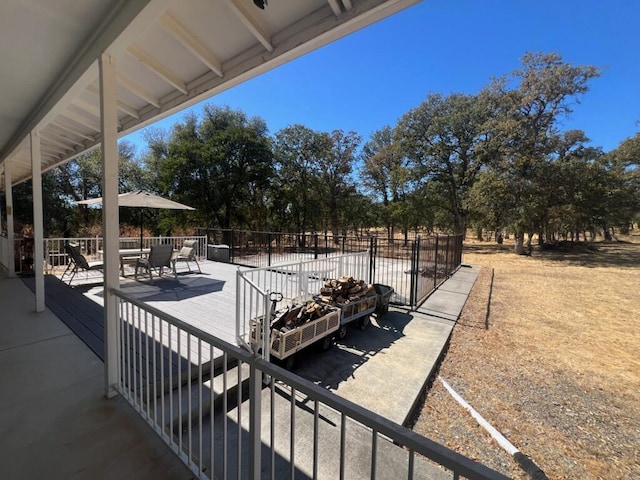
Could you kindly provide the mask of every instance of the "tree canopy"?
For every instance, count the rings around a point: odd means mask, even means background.
[[[591,145],[585,131],[561,129],[563,119],[571,114],[571,108],[588,91],[589,81],[601,74],[597,67],[571,64],[557,54],[526,53],[519,69],[492,80],[478,93],[427,94],[424,101],[400,117],[396,124],[382,127],[365,140],[355,132],[314,130],[301,124],[289,125],[271,135],[264,120],[227,107],[205,104],[200,114],[187,114],[167,132],[151,128],[145,132],[146,148],[141,152],[125,141],[119,144],[120,191],[149,190],[197,208],[194,212],[153,212],[156,233],[164,234],[197,226],[297,232],[330,231],[336,236],[347,231],[384,227],[391,236],[395,230],[464,233],[472,226],[478,233],[515,234],[517,252],[521,254],[536,233],[539,242],[594,237],[598,231],[608,237],[616,230],[626,232],[640,221],[640,133],[624,140],[610,153]],[[100,220],[96,210],[75,207],[75,201],[101,195],[99,150],[57,167],[43,176],[47,235],[75,235],[87,233],[87,225]],[[32,213],[20,199],[30,199],[29,183],[15,188],[16,216],[28,223]],[[123,208],[120,221],[137,225],[137,219]]]

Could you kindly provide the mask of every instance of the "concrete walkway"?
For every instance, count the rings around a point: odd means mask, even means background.
[[[19,279],[0,279],[0,310],[9,315],[0,322],[0,382],[7,387],[0,396],[0,423],[7,434],[0,441],[0,462],[7,478],[103,478],[106,472],[113,478],[191,478],[190,473],[122,399],[106,400],[102,398],[103,364],[78,338],[51,313],[34,314],[31,302],[15,300],[33,295]],[[480,269],[463,267],[444,283],[417,311],[395,308],[364,331],[350,327],[347,337],[329,352],[309,352],[298,360],[297,373],[334,392],[399,424],[405,424],[412,415],[415,405],[434,370]],[[348,478],[368,478],[368,453],[371,433],[355,425],[348,428],[349,451]],[[390,443],[380,441],[379,478],[406,477],[406,452]],[[288,448],[289,399],[277,395],[278,411],[286,412],[276,427],[280,459],[277,470],[279,474],[291,471],[286,452]],[[334,411],[322,408],[324,456],[340,442],[335,427],[340,424]],[[299,442],[312,430],[313,414],[301,398],[296,413]],[[416,465],[416,478],[451,478],[449,473],[420,460]],[[310,471],[309,459],[313,458],[311,442],[308,450],[296,454],[297,475],[305,479]],[[319,478],[336,478],[336,457],[329,454],[331,461],[323,462]],[[268,391],[263,391],[263,403],[269,405]],[[265,427],[263,432],[265,444],[269,430]]]
[[[19,278],[8,279],[0,271],[0,386],[0,462],[3,479],[98,479],[102,478],[127,479],[189,479],[194,476],[121,397],[107,401],[103,396],[104,366],[101,360],[65,325],[50,310],[36,314],[33,294]]]
[[[381,320],[374,320],[369,328],[364,331],[350,327],[347,337],[338,343],[337,348],[327,352],[313,352],[299,360],[296,373],[324,387],[349,400],[375,412],[399,424],[406,424],[411,417],[415,406],[434,370],[479,273],[479,267],[461,267],[452,277],[447,280],[415,311],[393,308]]]

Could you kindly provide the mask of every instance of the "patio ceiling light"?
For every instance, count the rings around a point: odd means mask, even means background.
[[[254,4],[258,7],[262,9],[264,9],[267,4],[267,0],[253,0]]]

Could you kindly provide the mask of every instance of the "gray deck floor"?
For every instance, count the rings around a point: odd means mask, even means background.
[[[239,267],[231,264],[200,260],[201,273],[189,273],[179,270],[177,280],[170,275],[159,278],[155,277],[151,283],[147,276],[137,281],[133,278],[133,270],[129,268],[125,273],[129,276],[121,279],[121,290],[127,295],[144,302],[221,339],[235,345],[236,290],[236,273]],[[103,306],[103,288],[101,284],[91,287],[89,282],[79,274],[80,278],[71,283],[79,289],[84,285],[84,295]]]

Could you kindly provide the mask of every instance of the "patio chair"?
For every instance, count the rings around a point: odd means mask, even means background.
[[[66,268],[61,277],[61,281],[68,272],[70,276],[68,283],[70,285],[77,272],[81,270],[87,272],[87,277],[90,270],[98,270],[103,271],[104,265],[102,261],[88,261],[82,253],[79,246],[66,242],[65,243],[64,248],[70,260]]]
[[[140,257],[136,260],[135,273],[135,279],[138,280],[138,272],[139,268],[146,270],[149,275],[151,283],[153,282],[153,271],[155,270],[158,276],[162,276],[164,268],[172,269],[173,244],[160,244],[158,245],[153,245],[147,258]]]
[[[198,268],[197,273],[201,273],[202,273],[195,253],[195,247],[197,243],[197,240],[186,240],[183,242],[183,246],[177,255],[172,259],[174,275],[175,275],[177,279],[177,273],[176,264],[180,262],[186,262],[189,269],[187,273],[196,273],[191,267],[189,262],[194,262]]]

